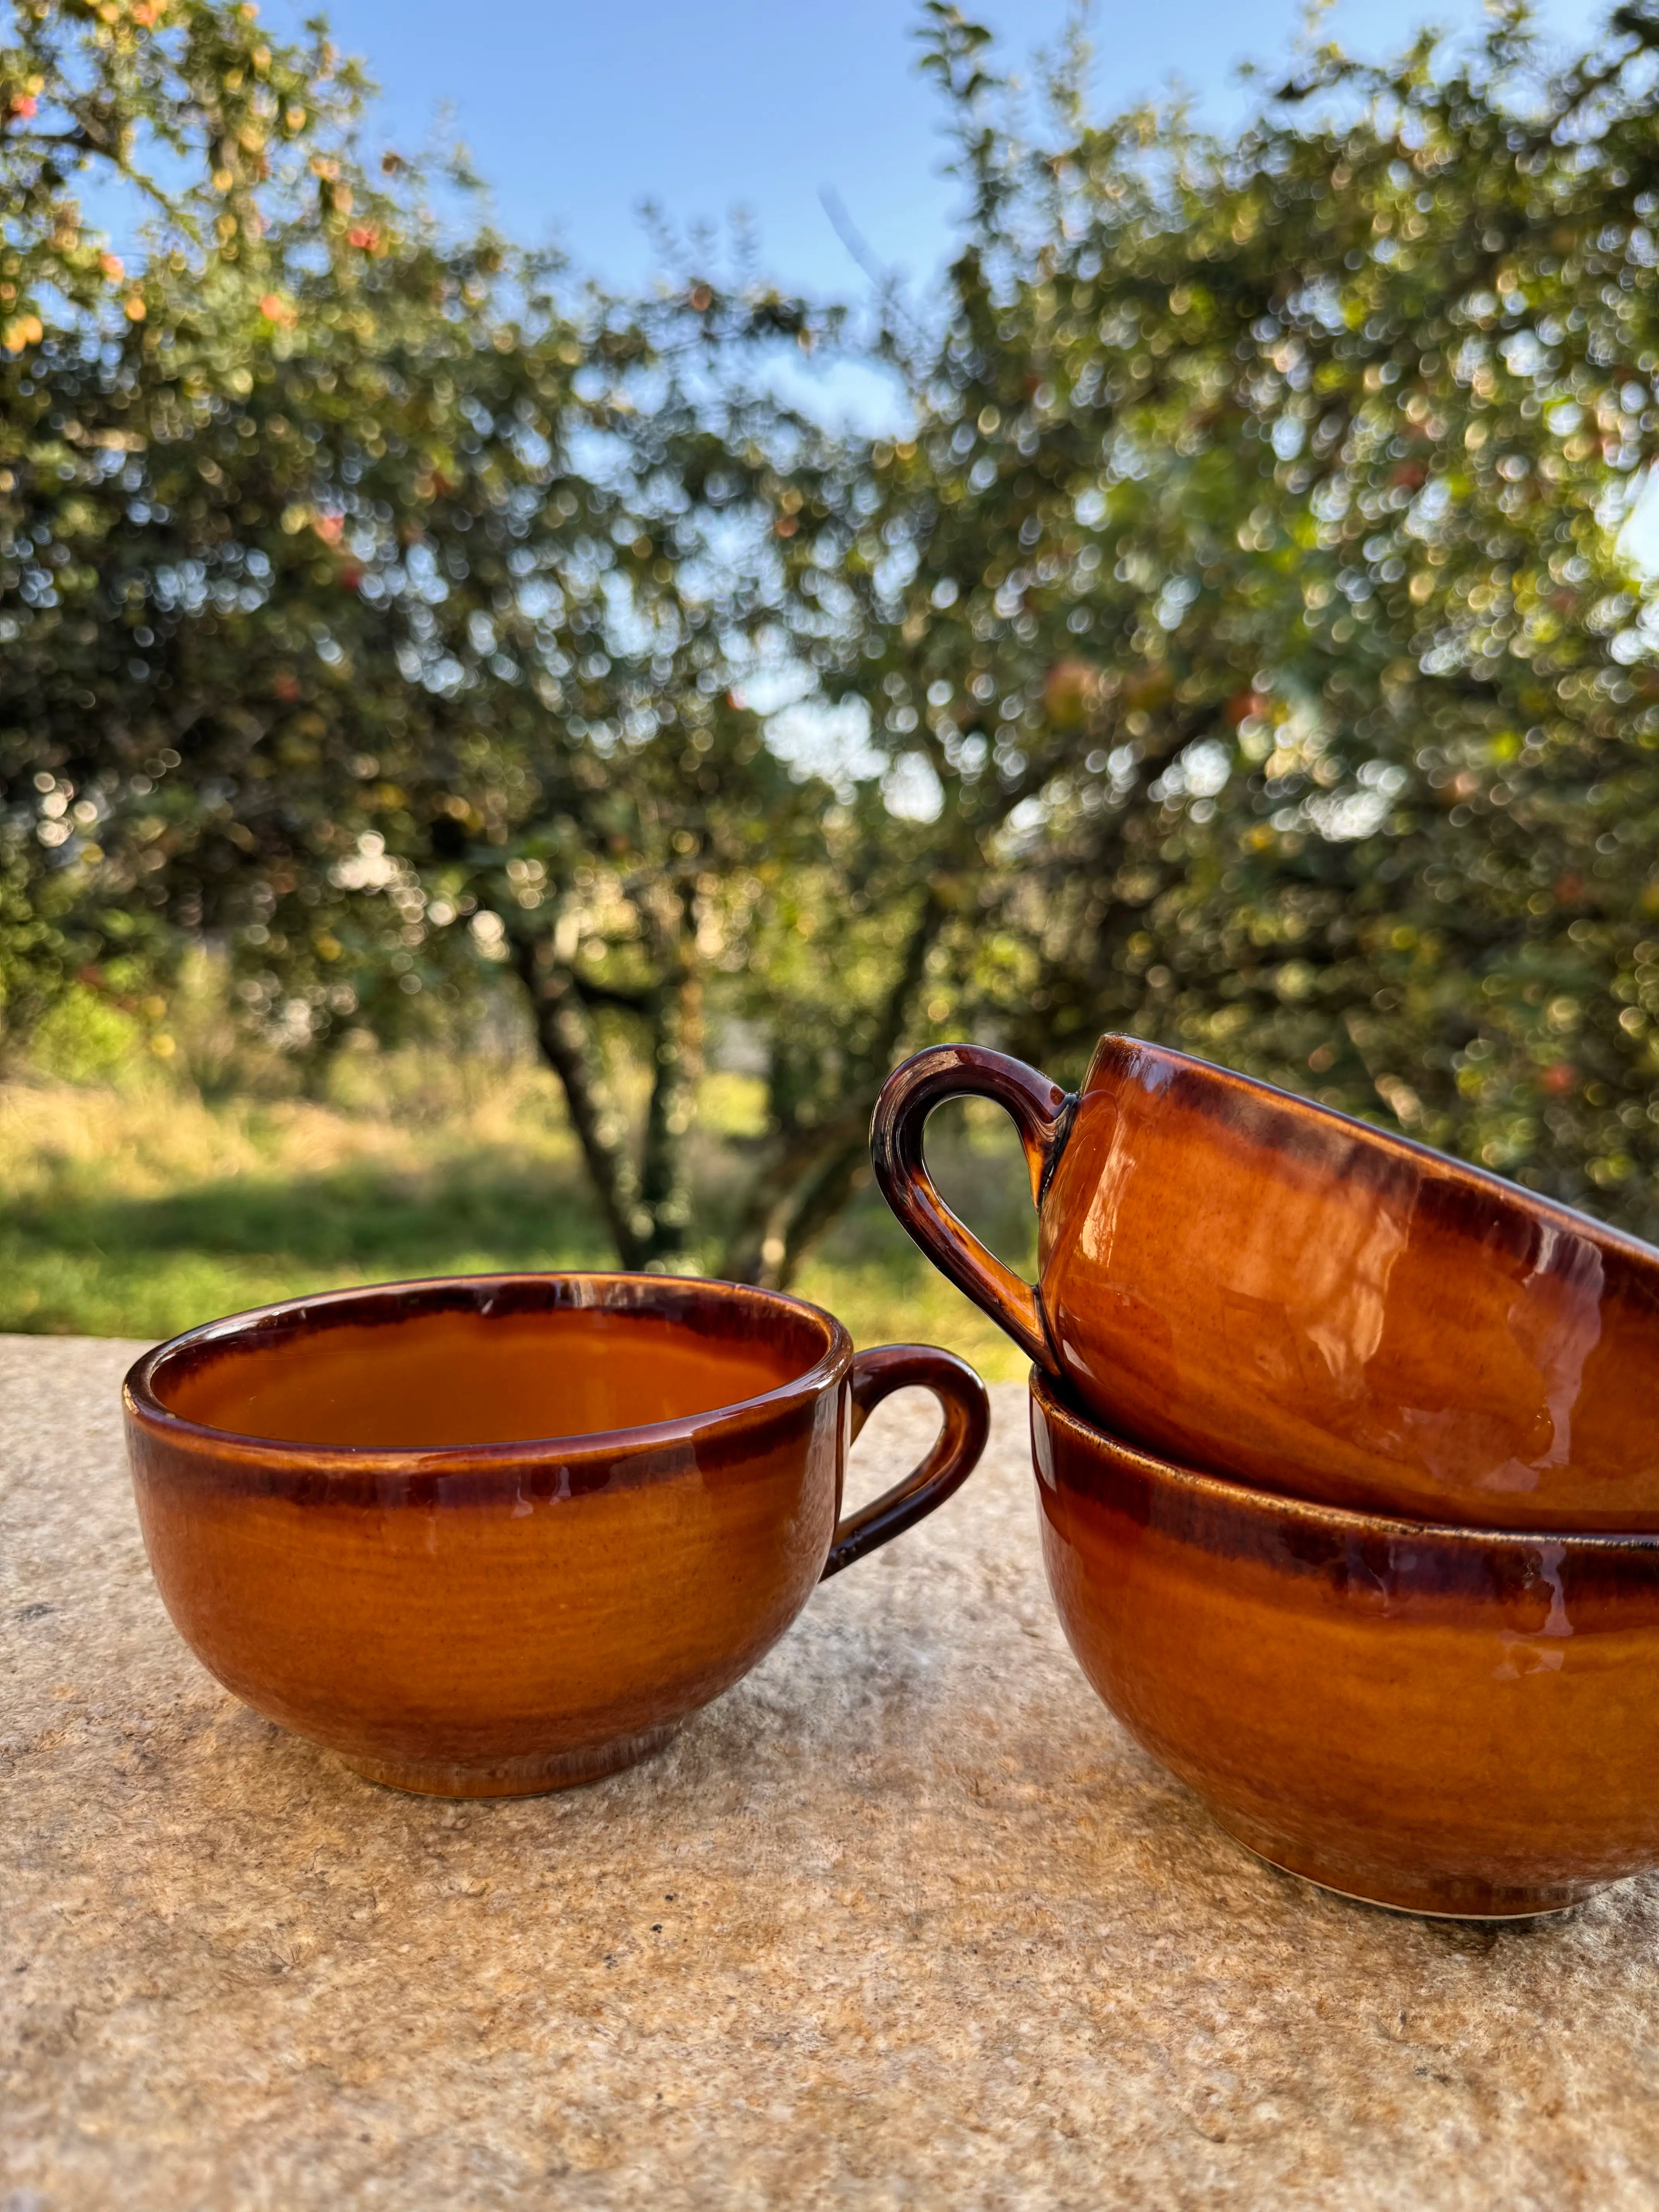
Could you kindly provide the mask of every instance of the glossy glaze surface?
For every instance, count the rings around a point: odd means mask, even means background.
[[[1102,1041],[1075,1101],[1020,1064],[970,1047],[939,1047],[896,1073],[878,1110],[873,1155],[888,1199],[922,1248],[1110,1428],[1181,1461],[1327,1503],[1472,1525],[1607,1531],[1659,1528],[1659,1252],[1492,1176],[1304,1101],[1163,1048],[1111,1036]],[[962,1092],[993,1096],[1017,1115],[1041,1196],[1036,1291],[1000,1267],[943,1206],[921,1165],[921,1124],[933,1103]]]
[[[685,1717],[746,1673],[795,1617],[815,1583],[894,1536],[951,1495],[981,1455],[989,1419],[983,1385],[961,1361],[932,1347],[897,1346],[856,1355],[839,1322],[799,1301],[728,1285],[648,1276],[569,1274],[471,1278],[333,1293],[212,1324],[145,1356],[124,1391],[128,1444],[143,1537],[165,1604],[191,1650],[228,1689],[270,1718],[335,1750],[373,1779],[447,1795],[540,1790],[597,1777],[659,1747]],[[876,1402],[911,1383],[933,1390],[945,1416],[938,1444],[906,1480],[837,1526],[847,1449]]]
[[[1202,1796],[1223,1827],[1273,1862],[1354,1897],[1412,1911],[1493,1917],[1558,1909],[1607,1882],[1659,1866],[1659,1536],[1574,1538],[1431,1527],[1304,1504],[1158,1462],[1093,1427],[1036,1376],[1031,1385],[1032,1438],[1045,1565],[1061,1622],[1090,1683],[1142,1744]]]

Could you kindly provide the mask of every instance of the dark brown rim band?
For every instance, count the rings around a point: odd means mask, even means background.
[[[854,1354],[845,1326],[823,1309],[783,1293],[708,1279],[632,1274],[620,1271],[517,1271],[500,1273],[427,1278],[350,1287],[276,1303],[201,1325],[141,1355],[124,1380],[124,1405],[133,1418],[159,1435],[207,1447],[247,1465],[278,1472],[302,1461],[308,1468],[367,1474],[480,1474],[544,1464],[550,1456],[572,1463],[693,1443],[717,1430],[786,1410],[845,1374]],[[647,1286],[672,1307],[674,1291],[733,1307],[760,1306],[820,1327],[826,1348],[808,1368],[774,1390],[672,1421],[611,1431],[472,1445],[392,1449],[315,1443],[252,1436],[192,1421],[164,1405],[155,1386],[168,1364],[213,1349],[257,1350],[262,1333],[294,1333],[315,1319],[340,1323],[362,1309],[396,1297],[428,1311],[469,1304],[479,1310],[481,1291],[544,1292],[554,1285],[617,1289]],[[527,1295],[518,1310],[628,1310],[629,1300],[575,1297],[534,1300]],[[644,1310],[662,1311],[641,1297],[635,1302]]]
[[[1061,1386],[1034,1364],[1030,1375],[1030,1392],[1045,1421],[1119,1460],[1139,1481],[1164,1487],[1239,1517],[1317,1531],[1332,1540],[1412,1541],[1484,1551],[1550,1548],[1600,1557],[1619,1553],[1651,1563],[1659,1553],[1659,1532],[1577,1532],[1543,1528],[1511,1529],[1474,1525],[1425,1522],[1334,1506],[1238,1482],[1165,1460],[1108,1431],[1073,1406]],[[1048,1480],[1038,1466],[1037,1480]]]

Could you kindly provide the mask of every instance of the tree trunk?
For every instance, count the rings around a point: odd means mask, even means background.
[[[591,1029],[574,976],[554,959],[551,940],[513,933],[508,930],[514,968],[529,997],[538,1047],[547,1064],[559,1078],[591,1183],[609,1230],[620,1266],[631,1270],[648,1265],[653,1221],[641,1201],[639,1175],[629,1148],[625,1115],[610,1097]]]
[[[722,1256],[720,1271],[728,1279],[787,1289],[809,1250],[844,1206],[867,1155],[869,1121],[908,1024],[930,951],[946,918],[946,908],[930,886],[926,894],[872,1042],[832,1113],[811,1127],[785,1133],[774,1158],[757,1180],[744,1214]]]
[[[641,1154],[640,1204],[651,1224],[644,1265],[672,1270],[684,1260],[691,1227],[689,1141],[702,1070],[702,1015],[701,979],[696,963],[696,921],[689,891],[679,902],[676,942],[666,976],[651,995],[650,1024],[652,1085]]]
[[[787,1287],[807,1248],[797,1218],[806,1196],[817,1189],[833,1160],[850,1158],[854,1170],[866,1154],[868,1113],[855,1109],[830,1122],[788,1134],[755,1179],[738,1223],[723,1250],[719,1270],[726,1279],[773,1288]],[[827,1225],[827,1218],[816,1221],[815,1231]]]
[[[844,1208],[869,1158],[869,1112],[860,1110],[851,1133],[837,1146],[826,1146],[811,1173],[800,1181],[781,1229],[781,1252],[770,1280],[776,1287],[786,1288],[793,1282],[806,1255]]]
[[[637,1001],[595,991],[556,957],[550,935],[530,936],[508,926],[514,967],[528,995],[541,1056],[559,1079],[589,1180],[609,1231],[619,1265],[629,1270],[673,1270],[683,1263],[691,1229],[688,1140],[702,1070],[702,992],[696,962],[695,915],[687,906],[678,909],[672,941],[665,950],[662,978]],[[638,1161],[629,1141],[627,1114],[606,1079],[586,1000],[592,995],[644,1018],[652,1086]]]

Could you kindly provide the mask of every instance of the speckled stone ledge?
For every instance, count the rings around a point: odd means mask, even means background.
[[[1602,2208],[1659,2204],[1659,1885],[1632,1884],[1562,1919],[1497,1930],[1410,1920],[1342,1903],[1253,1862],[1123,1735],[1081,1680],[1051,1615],[1037,1553],[1021,1391],[1002,1388],[988,1463],[927,1526],[823,1588],[778,1651],[652,1765],[556,1798],[450,1806],[380,1790],[237,1705],[200,1670],[173,1634],[148,1577],[123,1463],[115,1389],[133,1346],[0,1339],[0,2212],[374,2206],[605,2208],[1267,2206]],[[859,1449],[857,1480],[872,1490],[917,1449],[928,1419],[922,1401],[878,1415]]]

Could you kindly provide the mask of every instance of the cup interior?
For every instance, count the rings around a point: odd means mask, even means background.
[[[605,1289],[641,1279],[565,1279],[394,1286],[318,1300],[181,1341],[150,1370],[149,1387],[165,1410],[199,1425],[270,1442],[374,1449],[424,1449],[586,1437],[708,1414],[788,1386],[830,1355],[838,1332],[828,1317],[781,1297],[662,1279],[611,1303]],[[562,1303],[557,1292],[574,1279],[583,1282],[584,1303]]]

